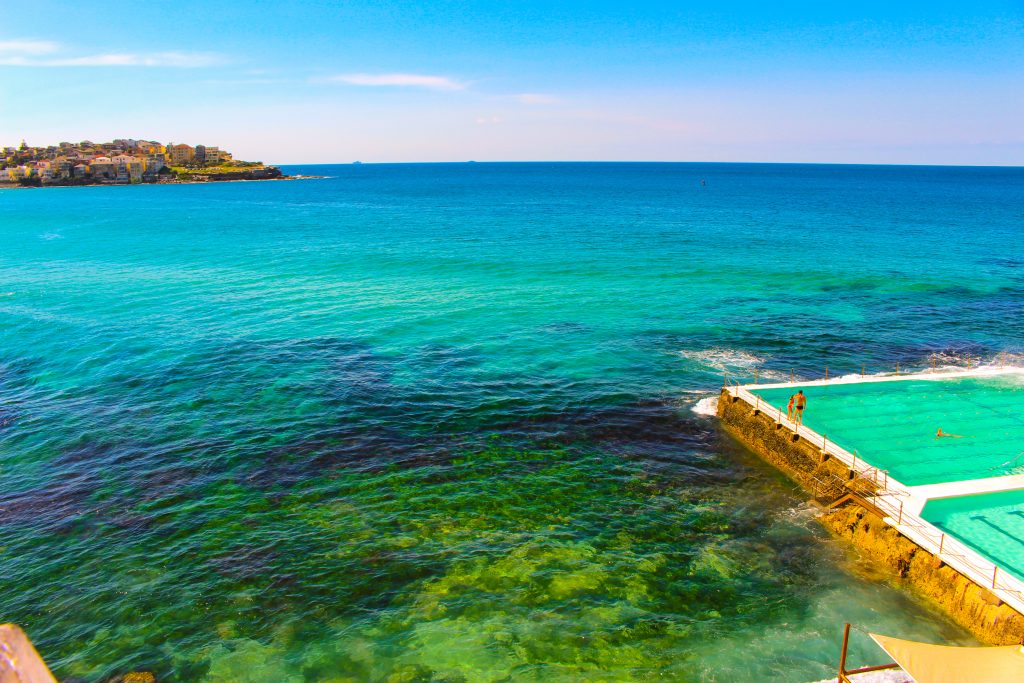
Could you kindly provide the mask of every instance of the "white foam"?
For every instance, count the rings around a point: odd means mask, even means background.
[[[856,683],[913,683],[913,679],[906,673],[901,670],[885,670],[881,671],[871,672],[850,676],[850,680]],[[832,677],[813,683],[835,683],[838,677]]]
[[[757,385],[751,384],[741,385],[749,389],[786,388],[851,383],[861,383],[910,380],[946,380],[954,378],[971,378],[980,377],[1005,379],[1005,381],[1024,382],[1024,366],[1014,366],[1003,364],[988,364],[970,368],[928,369],[911,371],[889,372],[870,374],[853,374],[810,380],[787,381]]]
[[[791,377],[788,373],[775,370],[768,370],[763,368],[766,358],[743,350],[720,347],[714,347],[709,349],[693,350],[682,350],[677,353],[682,357],[716,371],[754,378],[755,373],[762,379],[768,380],[785,381]]]
[[[704,416],[710,416],[712,417],[717,415],[718,401],[718,397],[716,396],[701,398],[691,409],[695,413]]]
[[[847,383],[901,379],[946,379],[954,377],[965,377],[1001,375],[1008,381],[1024,383],[1024,353],[1004,352],[997,353],[988,358],[952,353],[936,353],[925,357],[920,364],[914,363],[886,371],[862,374],[857,372],[830,376],[826,381],[822,376],[812,379],[795,376],[789,372],[762,368],[766,358],[747,351],[725,347],[713,347],[706,349],[677,351],[681,357],[729,375],[729,382],[752,386],[751,379],[767,388],[839,383]],[[700,403],[692,409],[699,414],[710,414]]]
[[[726,370],[732,368],[751,368],[765,362],[763,358],[745,351],[720,347],[714,347],[709,349],[697,350],[683,350],[678,353],[683,357],[718,370]]]
[[[820,514],[820,510],[808,502],[804,502],[784,510],[779,513],[779,518],[800,526],[816,521],[817,518]]]

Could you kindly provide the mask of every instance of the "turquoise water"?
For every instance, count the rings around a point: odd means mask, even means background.
[[[0,619],[22,623],[61,677],[100,681],[134,668],[154,670],[163,680],[579,680],[808,681],[833,673],[843,620],[906,637],[963,642],[964,635],[940,617],[874,579],[820,533],[792,485],[730,444],[692,406],[730,376],[818,376],[822,367],[877,370],[926,364],[934,352],[949,362],[1023,349],[1022,170],[688,164],[363,165],[300,169],[332,178],[291,182],[0,191]],[[879,657],[864,644],[859,659]]]
[[[907,486],[941,483],[1024,473],[1024,374],[1010,373],[987,378],[963,378],[936,380],[907,380],[803,387],[807,401],[804,424],[874,466],[888,471],[891,476]],[[789,398],[797,389],[780,388],[755,391],[776,408],[786,411]],[[938,429],[955,436],[937,438]]]
[[[922,513],[923,517],[944,531],[958,538],[1019,579],[1024,580],[1024,491],[1009,491],[996,493],[932,500],[927,503]]]

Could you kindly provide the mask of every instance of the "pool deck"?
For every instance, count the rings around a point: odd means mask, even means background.
[[[956,611],[963,608],[943,605],[962,624],[986,640],[1007,640],[1014,632],[1024,636],[1024,580],[1018,563],[1016,571],[993,560],[955,535],[940,529],[921,514],[929,501],[1009,491],[1024,491],[1024,473],[908,486],[864,457],[843,447],[808,426],[794,424],[783,411],[755,392],[771,389],[797,389],[926,380],[936,381],[1014,376],[1024,381],[1023,368],[983,368],[965,371],[873,376],[848,375],[826,380],[723,386],[718,413],[727,431],[810,490],[829,513],[851,502],[878,516],[889,527],[932,557],[936,570],[946,565],[992,596],[997,607],[1001,602],[1018,614],[1010,634],[1003,629],[994,637],[980,621],[1005,618],[992,616],[984,606],[972,607],[970,616]],[[885,450],[886,458],[898,457],[898,448]],[[953,596],[935,599],[941,603],[954,600]],[[738,402],[747,406],[743,411],[735,410]],[[823,488],[816,484],[825,480],[831,484]],[[808,403],[808,413],[813,409],[813,397]]]

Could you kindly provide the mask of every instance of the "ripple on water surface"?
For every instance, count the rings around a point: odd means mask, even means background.
[[[449,680],[580,680],[809,681],[832,675],[843,620],[912,638],[959,641],[963,634],[896,591],[867,579],[821,533],[785,480],[720,439],[711,420],[690,410],[729,377],[815,377],[827,363],[835,374],[927,363],[929,354],[948,353],[946,360],[1017,350],[1023,334],[1020,261],[990,255],[1021,252],[1018,208],[1024,201],[1020,171],[671,164],[366,166],[305,170],[333,178],[312,182],[86,188],[3,193],[0,218],[0,619],[22,623],[61,677],[100,681],[140,668],[180,681]],[[880,654],[858,640],[854,656],[871,664]]]

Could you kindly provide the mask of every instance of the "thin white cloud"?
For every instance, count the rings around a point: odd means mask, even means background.
[[[149,54],[115,53],[94,55],[72,58],[50,60],[49,66],[133,66],[193,68],[211,66],[225,62],[221,56],[211,53],[199,53],[171,51]]]
[[[466,84],[447,77],[429,75],[400,73],[382,74],[373,74],[358,73],[338,75],[326,78],[327,82],[343,83],[351,85],[379,87],[412,87],[446,91],[462,90],[466,88]]]
[[[249,78],[243,77],[241,78],[205,79],[198,82],[210,85],[223,85],[227,86],[250,85],[261,85],[284,84],[292,83],[292,80],[281,78]]]
[[[526,105],[544,105],[559,104],[564,101],[560,98],[554,95],[539,93],[522,93],[512,96],[519,102]]]
[[[48,54],[59,50],[59,46],[57,43],[50,41],[27,39],[14,40],[0,41],[0,55],[6,55],[12,53],[16,55],[33,55]]]
[[[0,41],[0,66],[41,67],[100,67],[123,66],[148,67],[173,67],[192,68],[210,66],[225,62],[224,58],[214,53],[171,51],[152,53],[107,53],[76,56],[60,56],[54,53],[66,52],[60,44],[50,41],[21,39],[17,40]]]

